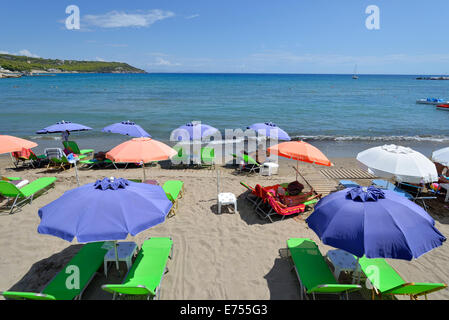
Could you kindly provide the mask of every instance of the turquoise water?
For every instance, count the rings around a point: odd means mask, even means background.
[[[125,120],[132,120],[139,124],[156,139],[168,141],[171,130],[193,120],[200,120],[221,130],[227,129],[244,128],[252,123],[272,121],[289,133],[293,137],[299,137],[321,148],[331,156],[339,156],[348,152],[353,154],[369,146],[391,143],[411,146],[428,154],[433,149],[449,145],[449,112],[438,110],[433,106],[415,104],[417,99],[431,97],[449,99],[449,81],[425,81],[415,80],[416,76],[397,76],[361,75],[359,80],[353,80],[350,75],[197,74],[69,74],[62,75],[0,80],[0,134],[7,134],[32,139],[39,144],[39,148],[60,145],[60,135],[35,135],[36,131],[61,120],[76,122],[92,127],[93,131],[72,134],[81,146],[106,150],[130,138],[118,135],[101,133],[101,129],[109,124]]]

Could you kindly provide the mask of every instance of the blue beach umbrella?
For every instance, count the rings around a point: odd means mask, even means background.
[[[325,197],[318,202],[313,213],[306,221],[308,225],[320,238],[323,243],[346,251],[360,258],[364,255],[368,258],[388,258],[408,260],[412,260],[437,247],[441,246],[446,239],[435,227],[435,221],[422,207],[390,190],[382,190],[372,187],[357,187],[336,192]]]
[[[151,135],[145,131],[142,127],[138,125],[134,122],[127,120],[129,121],[124,121],[110,125],[102,129],[102,132],[117,133],[124,135],[127,135],[133,137],[147,137],[151,138]]]
[[[206,137],[213,135],[220,131],[212,126],[205,124],[200,123],[202,122],[190,122],[172,131],[171,136],[171,141],[189,141],[200,140]]]
[[[264,123],[257,123],[247,127],[247,129],[251,129],[259,133],[260,131],[265,137],[277,138],[278,140],[289,141],[291,140],[290,136],[283,130],[280,128],[275,124],[271,122],[266,122]]]
[[[76,237],[79,243],[105,241],[113,241],[126,239],[129,233],[133,236],[164,221],[172,206],[172,202],[168,199],[163,189],[159,186],[133,182],[123,179],[104,178],[95,182],[67,191],[59,198],[38,210],[38,214],[41,219],[38,229],[38,233],[56,236],[70,242]],[[118,259],[116,263],[118,271]]]
[[[50,126],[36,132],[36,134],[60,133],[67,131],[71,132],[76,131],[83,131],[92,130],[92,128],[83,125],[62,120],[62,121]]]

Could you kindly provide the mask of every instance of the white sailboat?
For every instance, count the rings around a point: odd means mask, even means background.
[[[357,74],[357,65],[355,65],[354,72],[352,78],[353,79],[359,79],[358,75]]]

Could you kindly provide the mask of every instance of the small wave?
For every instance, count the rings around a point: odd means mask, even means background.
[[[303,135],[305,136],[296,136],[291,139],[293,140],[316,141],[352,141],[356,142],[359,141],[363,142],[390,141],[395,141],[399,142],[401,141],[432,142],[449,142],[449,136],[433,136],[429,135],[417,136],[339,136],[323,135],[309,136]]]
[[[33,140],[61,140],[61,136],[47,135],[39,135],[35,136],[32,136],[28,137],[28,139]]]

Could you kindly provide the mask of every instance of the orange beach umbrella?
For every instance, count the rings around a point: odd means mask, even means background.
[[[325,155],[317,148],[310,144],[303,141],[291,141],[287,142],[284,142],[267,149],[270,154],[275,154],[282,157],[295,160],[300,161],[326,166],[331,166],[333,165]],[[301,176],[307,183],[311,187],[307,181],[299,172],[298,168],[296,168],[296,172],[301,175]]]
[[[317,148],[310,144],[303,141],[291,141],[287,142],[281,143],[272,147],[268,148],[269,154],[276,154],[279,156],[295,160],[316,164],[326,166],[332,166],[332,164],[326,156]]]
[[[7,135],[0,135],[0,154],[7,153],[17,152],[22,151],[23,148],[28,149],[30,149],[37,146],[37,143],[16,137]],[[10,153],[11,159],[12,160],[13,160],[12,156]]]
[[[18,152],[22,150],[23,148],[28,149],[30,149],[37,146],[38,144],[31,141],[30,141],[16,137],[7,135],[0,135],[0,154],[7,153]]]
[[[107,153],[106,152],[106,157],[112,161],[117,162],[129,162],[142,163],[144,178],[145,180],[145,173],[144,164],[153,161],[167,160],[177,154],[175,150],[167,145],[154,139],[142,137],[143,138],[134,138],[119,145],[114,148]]]

